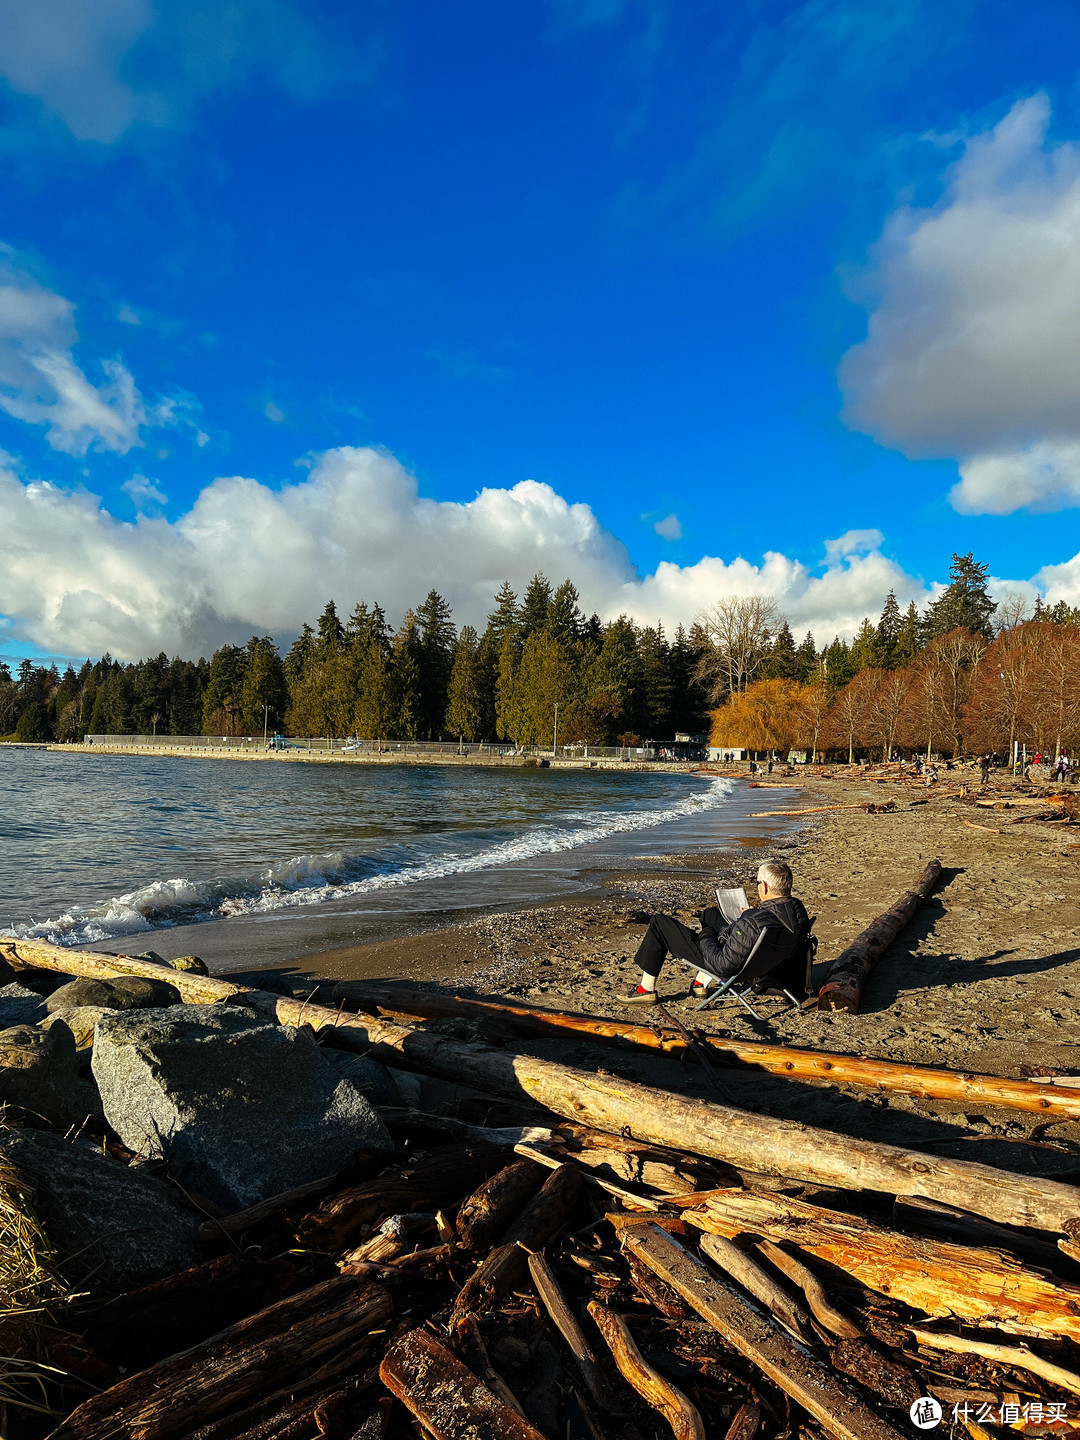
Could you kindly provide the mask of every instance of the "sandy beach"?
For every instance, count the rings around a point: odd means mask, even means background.
[[[657,1010],[622,1007],[618,1000],[638,978],[632,962],[647,911],[666,910],[688,919],[710,901],[716,882],[743,883],[752,895],[755,867],[768,852],[786,855],[820,938],[816,983],[842,948],[901,893],[930,858],[939,857],[945,872],[936,893],[888,952],[870,980],[860,1015],[797,1012],[767,999],[760,1024],[734,1003],[699,1014],[686,998],[689,970],[671,961],[657,988],[684,1021],[724,1035],[1006,1076],[1021,1076],[1027,1066],[1068,1073],[1080,1069],[1080,882],[1076,847],[1059,827],[1013,823],[1026,813],[1009,778],[995,778],[991,799],[1005,809],[974,808],[977,771],[945,772],[936,791],[879,771],[811,776],[796,790],[757,789],[762,811],[895,802],[886,814],[844,808],[809,814],[780,840],[747,838],[723,852],[685,854],[607,878],[602,897],[483,916],[444,930],[324,953],[284,970],[300,987],[317,979],[377,978],[479,997],[510,997],[543,1007],[659,1024]],[[820,1082],[767,1077],[726,1069],[723,1079],[740,1106],[935,1153],[1080,1181],[1080,1125],[1009,1111],[886,1095]],[[670,1057],[639,1055],[588,1040],[517,1041],[520,1050],[707,1095],[700,1070]]]

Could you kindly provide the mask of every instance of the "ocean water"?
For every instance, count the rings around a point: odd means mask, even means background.
[[[0,748],[0,932],[67,945],[96,943],[115,949],[118,941],[210,921],[302,919],[348,914],[354,938],[365,939],[377,914],[395,913],[398,929],[410,913],[491,907],[562,894],[584,868],[615,864],[637,854],[708,844],[735,821],[731,781],[667,773],[395,766],[311,765],[69,754]]]

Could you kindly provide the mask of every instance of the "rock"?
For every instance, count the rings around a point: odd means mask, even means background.
[[[165,967],[168,963],[163,957],[156,952],[149,950],[131,958]]]
[[[264,971],[262,972],[246,972],[229,976],[233,981],[246,987],[260,990],[289,998],[294,998],[294,988],[279,971]],[[310,991],[310,985],[304,993],[305,997]]]
[[[111,980],[75,979],[63,985],[49,996],[46,1007],[51,1014],[61,1009],[91,1006],[119,1010],[159,1007],[172,1007],[182,1002],[179,991],[166,981],[133,976],[121,976]]]
[[[164,1158],[175,1166],[184,1186],[232,1209],[241,1209],[264,1198],[349,1166],[357,1150],[388,1151],[393,1148],[382,1122],[354,1083],[340,1076],[317,1047],[309,1031],[288,1030],[233,1006],[217,1005],[134,1012],[103,1018],[97,1029],[92,1065],[108,1121],[128,1147],[146,1156]]]
[[[0,986],[0,1030],[20,1025],[37,1023],[45,1013],[45,1002],[40,994],[17,982],[13,982]]]
[[[7,960],[0,957],[0,985],[5,986],[15,981],[18,973],[12,965]]]
[[[65,1280],[76,1289],[91,1276],[95,1287],[126,1291],[199,1262],[197,1235],[199,1217],[184,1208],[171,1187],[140,1170],[122,1165],[87,1142],[71,1142],[45,1131],[0,1128],[0,1155],[10,1161],[34,1190],[34,1207],[49,1240],[57,1252]]]
[[[168,967],[177,971],[206,976],[211,973],[203,960],[196,956],[185,956],[175,958],[167,962]]]
[[[56,1008],[41,1022],[41,1028],[48,1030],[56,1023],[61,1023],[67,1026],[73,1035],[77,1051],[84,1056],[92,1049],[96,1024],[104,1017],[119,1013],[117,1009],[91,1005]]]
[[[59,1025],[52,1030],[46,1031],[34,1025],[20,1025],[0,1032],[0,1103],[11,1104],[54,1123],[68,1125],[83,1120],[87,1112],[78,1087],[78,1060],[74,1038],[66,1026]]]
[[[387,1067],[388,1073],[393,1081],[400,1097],[400,1103],[410,1108],[419,1108],[421,1104],[422,1090],[422,1080],[418,1075],[391,1067]]]
[[[400,1093],[387,1068],[379,1062],[366,1057],[326,1046],[320,1052],[340,1075],[352,1081],[360,1091],[374,1105],[396,1106],[401,1103]]]

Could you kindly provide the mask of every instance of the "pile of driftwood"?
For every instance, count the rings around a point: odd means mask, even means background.
[[[202,1224],[203,1263],[143,1289],[75,1313],[53,1349],[71,1411],[51,1433],[58,1440],[188,1440],[456,1437],[721,1437],[725,1440],[821,1434],[852,1440],[912,1434],[910,1407],[978,1440],[998,1425],[1060,1435],[1080,1404],[1080,1193],[1071,1186],[861,1140],[535,1058],[344,1008],[349,1003],[381,1008],[372,987],[341,986],[338,1008],[294,1001],[205,976],[173,975],[187,1003],[245,1003],[396,1066],[469,1086],[443,1113],[401,1108],[382,1112],[398,1147],[392,1161],[360,1156],[355,1169]],[[1019,1108],[1076,1112],[1080,1099],[1066,1088],[896,1066],[916,1093],[971,1093]],[[717,1041],[711,1057],[755,1064],[773,1074],[842,1071],[846,1082],[903,1088],[886,1063]],[[498,1007],[508,1031],[572,1023],[614,1043],[700,1046],[703,1038],[517,1008]],[[21,944],[4,952],[15,963],[92,976],[161,973],[150,963]],[[422,998],[394,987],[388,1009],[424,1014]],[[476,1018],[467,1003],[437,996],[446,1012]]]

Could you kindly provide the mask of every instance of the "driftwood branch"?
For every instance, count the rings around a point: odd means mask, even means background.
[[[913,1327],[910,1332],[921,1345],[954,1353],[972,1354],[1030,1372],[1065,1390],[1080,1396],[1080,1376],[1033,1353],[1025,1347],[1014,1347],[980,1341],[966,1337],[940,1333]]]
[[[381,1363],[380,1376],[386,1386],[437,1440],[546,1440],[522,1415],[498,1398],[455,1356],[428,1331],[416,1328],[391,1347]]]
[[[614,1410],[614,1398],[594,1352],[569,1308],[554,1274],[543,1256],[534,1253],[528,1256],[528,1266],[535,1289],[548,1314],[570,1349],[589,1393],[603,1412]]]
[[[705,1255],[735,1280],[756,1299],[766,1306],[777,1319],[800,1338],[806,1339],[809,1325],[809,1315],[780,1284],[731,1240],[716,1234],[704,1234],[699,1247]]]
[[[589,1304],[588,1311],[607,1343],[622,1375],[644,1399],[664,1417],[670,1425],[676,1440],[705,1440],[705,1430],[700,1413],[686,1396],[646,1362],[623,1318],[594,1301]]]
[[[767,1259],[790,1280],[800,1287],[815,1318],[826,1331],[841,1339],[862,1339],[862,1331],[831,1304],[821,1282],[801,1261],[771,1241],[761,1241],[757,1247],[763,1256]]]

